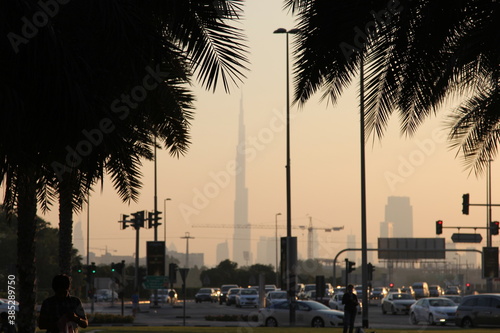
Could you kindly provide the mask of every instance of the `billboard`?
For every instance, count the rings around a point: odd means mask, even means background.
[[[147,241],[147,275],[158,276],[165,276],[165,241]]]
[[[401,260],[432,259],[445,259],[445,238],[378,238],[378,259]]]

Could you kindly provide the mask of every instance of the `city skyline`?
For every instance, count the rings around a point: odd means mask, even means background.
[[[246,160],[246,185],[248,189],[248,220],[250,224],[275,225],[275,213],[282,213],[277,222],[282,227],[286,221],[285,192],[285,37],[272,32],[278,28],[294,28],[294,19],[282,10],[282,1],[256,0],[245,4],[245,19],[241,27],[248,35],[251,69],[240,88],[233,88],[230,94],[206,92],[195,86],[197,101],[191,132],[192,144],[186,156],[173,158],[164,150],[158,150],[158,190],[159,210],[164,210],[159,231],[166,227],[167,244],[173,243],[179,249],[184,249],[186,241],[180,238],[188,231],[195,238],[190,244],[190,252],[208,252],[205,259],[207,265],[216,265],[216,244],[232,239],[234,230],[193,228],[194,224],[232,224],[234,219],[235,180],[233,171],[235,143],[238,139],[238,104],[243,91],[245,102],[245,120],[247,137]],[[436,116],[427,119],[412,137],[401,137],[398,118],[391,118],[386,135],[380,140],[368,136],[366,145],[367,179],[367,210],[368,242],[376,244],[375,235],[379,234],[380,222],[385,220],[384,209],[388,196],[406,196],[411,198],[416,237],[435,237],[434,222],[442,219],[445,225],[486,227],[486,208],[471,207],[469,216],[461,213],[461,194],[470,193],[472,203],[484,203],[486,199],[486,175],[471,175],[454,149],[450,149],[447,134],[448,112],[457,101],[450,101],[437,111]],[[307,225],[309,215],[317,227],[345,226],[345,231],[319,235],[320,256],[333,256],[348,244],[346,235],[353,234],[360,240],[359,147],[359,119],[358,82],[353,82],[336,104],[328,103],[317,96],[300,108],[295,105],[291,107],[292,225]],[[131,229],[119,230],[120,215],[143,210],[153,211],[153,162],[143,161],[143,187],[138,203],[122,203],[107,177],[102,185],[95,188],[90,198],[90,229],[91,247],[108,248],[119,254],[128,255],[133,252],[134,233]],[[500,203],[500,187],[494,185],[500,174],[495,160],[492,164],[492,203]],[[256,256],[256,245],[261,236],[269,235],[270,229],[252,229],[251,241],[252,251]],[[37,213],[54,227],[58,225],[57,202],[47,214]],[[298,236],[300,251],[306,251],[307,233],[294,229],[292,234]],[[145,242],[153,239],[153,230],[141,230],[141,253],[145,253]],[[73,218],[82,221],[86,238],[87,206]],[[441,236],[449,240],[453,231],[446,228]],[[499,246],[498,235],[493,240],[493,246]],[[497,220],[497,210],[493,207],[493,220]],[[279,229],[279,236],[284,236],[284,229]],[[159,232],[159,240],[163,240],[163,233]]]

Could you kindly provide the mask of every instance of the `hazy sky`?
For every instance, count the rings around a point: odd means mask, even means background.
[[[204,252],[206,265],[215,265],[215,246],[228,239],[231,247],[233,229],[193,228],[193,224],[232,224],[235,187],[234,177],[228,178],[228,166],[235,160],[238,141],[238,119],[240,99],[243,94],[247,140],[247,185],[249,192],[249,220],[251,224],[273,225],[276,213],[281,212],[279,223],[286,224],[285,147],[285,36],[273,34],[274,29],[294,27],[293,18],[282,10],[283,0],[253,0],[246,3],[244,28],[249,38],[251,70],[243,84],[229,95],[221,91],[214,94],[195,88],[197,97],[195,118],[192,124],[192,145],[187,155],[178,159],[172,158],[164,151],[158,151],[158,210],[164,210],[164,198],[172,198],[166,204],[166,211],[161,222],[167,221],[167,245],[174,244],[178,251],[184,252],[186,241],[180,238],[187,231],[196,239],[190,240],[190,252]],[[484,203],[486,199],[486,178],[470,175],[446,141],[447,131],[443,122],[450,109],[449,104],[434,118],[428,119],[413,138],[400,136],[398,118],[394,117],[388,132],[382,140],[368,140],[366,157],[368,242],[376,243],[388,196],[408,196],[413,207],[414,233],[415,237],[435,237],[435,220],[442,219],[445,226],[486,226],[486,208],[471,207],[469,217],[461,214],[461,195],[470,192],[472,203]],[[357,98],[358,84],[356,81],[335,106],[312,98],[301,110],[292,107],[291,144],[292,224],[306,225],[310,214],[315,227],[346,226],[343,231],[326,234],[320,232],[321,257],[334,257],[339,250],[346,248],[347,234],[355,234],[358,243],[360,239],[359,103]],[[122,203],[107,180],[102,191],[98,188],[90,200],[90,231],[92,251],[101,254],[98,249],[107,247],[112,254],[133,255],[135,247],[135,233],[131,228],[120,230],[118,222],[120,214],[153,209],[153,163],[145,162],[143,166],[144,186],[139,203],[128,205]],[[252,229],[251,237],[256,257],[255,244],[260,236],[274,236],[274,229]],[[492,162],[493,202],[498,202],[500,188],[495,186],[499,174],[495,162]],[[306,256],[307,233],[295,231],[302,256]],[[145,254],[145,241],[153,239],[153,230],[141,229],[141,256]],[[53,226],[57,226],[57,208],[45,217]],[[74,219],[81,222],[86,229],[87,210]],[[448,241],[455,230],[445,229],[443,235]],[[159,230],[159,240],[163,240],[163,224]],[[280,229],[280,235],[284,235],[286,229]],[[493,218],[497,215],[494,207]]]

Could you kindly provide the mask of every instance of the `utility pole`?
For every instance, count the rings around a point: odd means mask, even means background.
[[[185,236],[181,237],[181,239],[186,239],[186,259],[185,268],[189,268],[189,239],[194,239],[194,237],[191,237],[189,232],[187,232],[186,231]]]

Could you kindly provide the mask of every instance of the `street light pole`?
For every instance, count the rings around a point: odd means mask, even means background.
[[[164,209],[163,213],[164,217],[164,237],[165,247],[166,245],[166,201],[170,201],[172,199],[170,198],[165,198],[164,201]]]
[[[276,273],[276,286],[279,286],[279,279],[278,260],[278,223],[277,225],[278,220],[278,216],[282,214],[280,213],[276,213],[275,216],[275,241],[276,259],[276,267],[275,265]]]
[[[274,31],[275,34],[286,34],[286,191],[287,213],[286,260],[286,278],[288,295],[291,302],[295,302],[295,286],[292,282],[292,275],[295,276],[294,271],[295,262],[292,262],[291,253],[291,208],[291,174],[290,151],[290,109],[289,86],[289,40],[288,35],[298,33],[300,29],[293,29],[287,30],[283,28],[280,28]],[[294,306],[290,306],[290,325],[295,327],[295,311]]]

